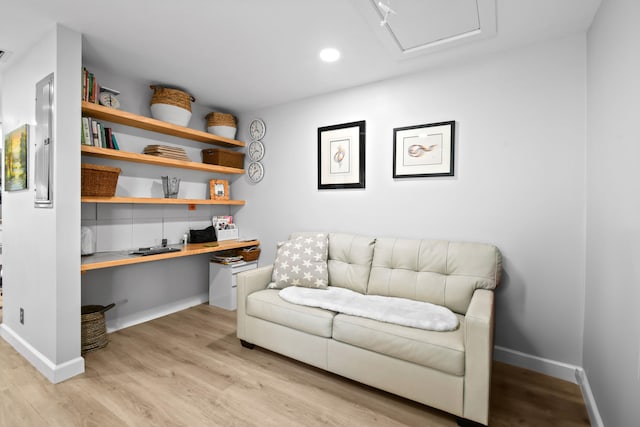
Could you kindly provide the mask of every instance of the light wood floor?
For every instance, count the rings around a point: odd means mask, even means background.
[[[0,426],[343,426],[456,426],[454,417],[442,412],[316,369],[257,347],[253,350],[242,348],[235,336],[235,313],[203,305],[168,316],[110,334],[111,343],[105,348],[86,355],[86,373],[56,385],[51,384],[0,338]],[[490,426],[589,426],[588,417],[579,390],[576,385],[501,363],[494,364]]]

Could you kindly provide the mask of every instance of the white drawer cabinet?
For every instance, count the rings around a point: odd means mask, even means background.
[[[236,275],[240,272],[257,268],[257,261],[252,261],[237,265],[227,265],[214,262],[210,262],[209,275],[209,305],[220,307],[229,310],[236,310],[237,304],[236,281]]]

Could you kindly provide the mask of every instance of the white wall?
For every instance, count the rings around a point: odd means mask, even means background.
[[[252,117],[262,117],[267,125],[264,181],[254,186],[240,179],[235,186],[236,195],[249,201],[237,215],[240,226],[260,237],[263,265],[273,259],[276,242],[294,231],[315,229],[361,233],[369,235],[480,241],[495,243],[504,253],[504,280],[497,292],[497,323],[495,345],[572,365],[581,365],[584,286],[585,74],[586,42],[584,34],[482,59],[246,114],[241,116],[242,137],[246,137],[246,125]],[[456,120],[456,176],[451,178],[392,179],[392,149],[393,127]],[[366,119],[366,190],[317,190],[317,127]]]
[[[58,25],[39,42],[4,71],[2,96],[3,114],[3,132],[8,132],[25,123],[35,124],[35,84],[50,73],[55,72],[54,121],[54,209],[34,209],[33,174],[33,139],[30,143],[29,190],[3,193],[3,253],[4,259],[3,274],[4,301],[2,335],[52,381],[57,382],[83,371],[84,364],[80,354],[80,264],[78,257],[79,249],[79,175],[80,157],[77,143],[80,111],[78,82],[80,65],[81,35]],[[19,323],[19,308],[24,308],[24,324]]]
[[[588,145],[586,301],[585,312],[584,366],[604,424],[610,426],[626,426],[637,425],[640,418],[640,317],[637,306],[640,299],[640,247],[638,243],[640,236],[640,169],[637,164],[640,157],[640,140],[637,126],[640,109],[640,59],[636,53],[640,50],[640,34],[637,24],[640,13],[640,3],[633,0],[608,0],[603,2],[588,35]]]

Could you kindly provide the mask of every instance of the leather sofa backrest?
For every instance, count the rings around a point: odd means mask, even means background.
[[[486,289],[493,289],[499,284],[502,267],[501,252],[491,244],[429,240],[418,240],[387,238],[377,238],[375,245],[372,266],[367,289],[367,294],[401,297],[442,305],[460,314],[465,314],[474,291],[479,288]]]
[[[362,293],[366,293],[373,258],[375,238],[351,234],[339,233],[329,233],[328,269],[330,286],[334,286],[346,288]]]

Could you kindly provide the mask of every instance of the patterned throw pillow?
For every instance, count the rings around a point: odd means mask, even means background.
[[[275,260],[272,281],[268,288],[281,289],[290,286],[299,286],[311,288],[328,288],[328,271],[327,267],[328,245],[327,234],[320,234],[299,237],[279,244]]]

